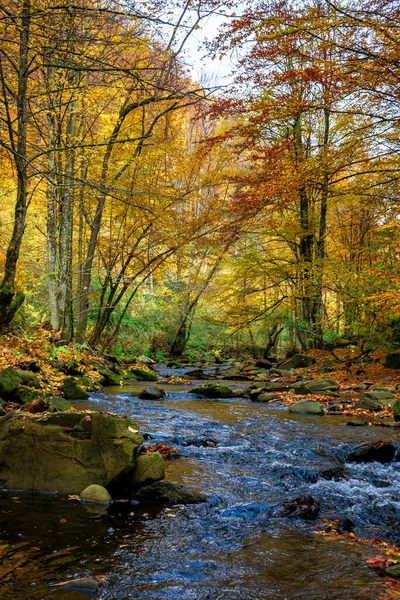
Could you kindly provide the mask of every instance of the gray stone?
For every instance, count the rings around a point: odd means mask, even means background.
[[[161,454],[158,452],[152,452],[147,454],[139,455],[136,459],[133,475],[133,481],[134,485],[139,486],[150,484],[165,478],[165,470],[164,461]]]
[[[289,412],[296,414],[324,415],[324,411],[322,406],[319,402],[305,401],[300,401],[295,404],[289,406]]]
[[[109,504],[112,499],[107,489],[100,485],[92,484],[83,490],[80,495],[80,499],[86,502],[90,502],[102,504]]]
[[[266,403],[276,399],[277,397],[278,396],[274,393],[263,393],[253,399],[253,401],[262,403]]]

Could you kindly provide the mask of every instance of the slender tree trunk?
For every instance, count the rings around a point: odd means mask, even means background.
[[[57,197],[56,174],[56,164],[55,149],[56,145],[55,126],[55,118],[51,107],[49,107],[48,122],[48,143],[49,147],[48,160],[47,210],[47,248],[48,270],[48,288],[50,319],[51,326],[53,331],[58,331],[60,326],[58,306],[58,289],[57,272],[58,268],[57,261]]]
[[[14,159],[18,177],[13,233],[7,249],[4,271],[4,276],[0,284],[0,326],[10,323],[16,312],[23,302],[25,296],[22,292],[15,293],[15,282],[17,265],[23,236],[25,228],[27,208],[27,188],[28,184],[27,163],[27,89],[29,62],[29,44],[31,13],[31,7],[30,0],[23,0],[21,15],[21,26],[19,47],[18,83],[17,100],[17,143],[14,149]],[[13,124],[9,123],[9,127],[13,128]]]

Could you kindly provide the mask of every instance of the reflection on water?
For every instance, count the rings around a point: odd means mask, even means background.
[[[360,440],[388,439],[398,444],[398,433],[389,429],[345,427],[345,418],[292,416],[279,406],[254,404],[242,399],[214,401],[196,399],[183,388],[170,387],[169,397],[161,402],[138,400],[137,387],[112,389],[79,403],[80,407],[132,415],[155,441],[164,441],[179,447],[183,457],[168,464],[167,477],[205,492],[209,499],[205,504],[152,511],[124,503],[116,504],[108,511],[64,499],[22,496],[0,499],[1,526],[0,553],[2,560],[0,575],[0,598],[6,600],[84,599],[86,595],[51,586],[66,579],[95,574],[107,574],[108,582],[98,593],[98,597],[117,600],[212,599],[364,600],[378,598],[379,578],[364,567],[364,551],[356,542],[332,540],[312,535],[316,523],[278,518],[274,506],[293,496],[313,494],[322,504],[322,515],[331,512],[346,514],[355,522],[357,535],[378,536],[400,542],[400,462],[383,465],[344,464],[346,478],[331,482],[319,477],[321,469],[343,464],[348,447]],[[185,443],[201,435],[218,442],[217,447],[200,447]]]

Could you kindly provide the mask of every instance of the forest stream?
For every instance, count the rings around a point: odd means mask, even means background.
[[[69,591],[54,584],[78,577],[105,575],[108,581],[96,592],[96,597],[111,600],[240,600],[264,599],[295,600],[371,600],[381,597],[383,579],[366,566],[365,559],[375,552],[357,539],[381,538],[392,543],[400,544],[400,463],[345,463],[346,454],[359,442],[383,440],[398,443],[398,429],[370,427],[347,427],[347,417],[294,415],[278,404],[251,403],[248,399],[202,400],[189,393],[184,386],[163,386],[169,395],[162,401],[141,400],[133,395],[143,386],[112,388],[91,395],[90,399],[74,403],[79,409],[103,410],[133,417],[153,443],[164,442],[178,449],[182,457],[168,461],[167,478],[207,495],[206,503],[149,510],[136,504],[115,503],[108,509],[71,500],[47,496],[13,495],[0,498],[1,522],[0,551],[2,555],[0,594],[1,600],[84,600],[88,595],[78,591]],[[279,516],[279,508],[286,500],[311,495],[322,504],[319,518],[309,520]],[[315,530],[331,515],[347,516],[354,523],[356,538],[319,535]],[[324,478],[320,473],[343,466],[345,475],[335,480]],[[186,371],[163,368],[160,376],[183,375]]]

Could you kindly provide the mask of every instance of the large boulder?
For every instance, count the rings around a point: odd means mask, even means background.
[[[19,370],[9,367],[0,372],[0,395],[6,399],[13,398],[16,391],[19,385],[23,384],[23,380],[19,373]]]
[[[151,453],[140,455],[136,459],[133,475],[133,481],[134,485],[139,486],[153,483],[165,478],[165,469],[163,457],[159,452],[151,452]]]
[[[97,372],[102,376],[101,383],[101,384],[107,386],[120,386],[121,384],[121,377],[105,367],[100,367]]]
[[[134,421],[116,416],[97,413],[61,412],[48,415],[29,415],[18,413],[10,413],[0,419],[0,488],[15,490],[23,490],[47,492],[59,492],[65,494],[80,494],[83,489],[92,484],[107,486],[117,479],[122,480],[125,475],[129,479],[134,468],[136,451],[143,440]]]
[[[296,414],[322,415],[325,413],[322,406],[319,402],[307,401],[300,401],[288,407],[289,412]]]
[[[357,405],[357,408],[361,408],[365,410],[374,411],[379,411],[388,406],[392,405],[396,400],[396,398],[392,392],[388,391],[369,391],[371,392],[366,392],[362,395],[360,400]]]
[[[316,363],[315,358],[300,354],[296,354],[286,361],[279,366],[287,370],[293,369],[306,368],[311,366]]]

